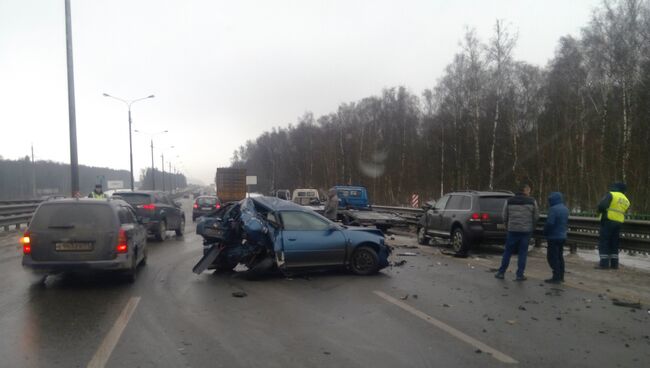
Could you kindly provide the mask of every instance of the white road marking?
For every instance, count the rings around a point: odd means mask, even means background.
[[[120,338],[140,300],[140,297],[131,297],[116,320],[113,326],[102,342],[92,359],[87,366],[89,368],[104,368]]]
[[[423,320],[464,342],[484,352],[489,354],[496,359],[504,363],[512,364],[516,364],[519,362],[507,355],[458,330],[445,323],[430,316],[423,312],[416,309],[411,306],[380,291],[373,291],[376,295],[389,302],[418,317]]]

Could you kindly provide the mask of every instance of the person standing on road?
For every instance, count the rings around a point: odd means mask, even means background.
[[[503,218],[508,231],[504,253],[502,259],[501,265],[495,277],[499,279],[503,279],[509,265],[510,259],[515,249],[518,249],[518,266],[515,281],[522,281],[526,280],[524,273],[526,264],[528,247],[529,241],[539,217],[539,211],[536,201],[530,196],[531,188],[529,184],[524,184],[520,186],[520,191],[514,196],[509,198],[503,211]]]
[[[88,197],[88,198],[97,199],[107,199],[107,197],[105,193],[103,192],[102,185],[100,184],[96,184],[95,187],[94,191],[89,194]]]
[[[630,206],[630,200],[625,196],[626,186],[624,183],[615,183],[610,186],[611,190],[604,196],[598,205],[598,211],[601,221],[600,227],[599,250],[600,261],[596,268],[599,269],[618,269],[619,265],[619,260],[618,256],[619,248],[619,239],[621,226],[624,222],[625,218],[625,214]]]
[[[336,190],[333,188],[328,191],[328,197],[325,205],[324,214],[325,217],[333,221],[337,221],[339,201]]]
[[[544,235],[547,240],[547,261],[553,272],[552,277],[544,282],[557,284],[564,281],[564,276],[565,266],[564,262],[563,251],[567,236],[569,209],[564,205],[562,193],[558,192],[551,192],[548,198],[549,208],[547,218],[544,228]]]

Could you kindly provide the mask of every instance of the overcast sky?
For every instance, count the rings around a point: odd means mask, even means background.
[[[287,126],[308,110],[318,116],[337,110],[337,105],[380,93],[382,88],[403,85],[417,94],[433,86],[457,51],[466,26],[475,27],[481,39],[488,41],[496,18],[505,19],[519,35],[515,58],[544,66],[553,55],[559,38],[567,34],[578,35],[600,0],[517,0],[332,1],[102,0],[72,0],[76,106],[80,164],[129,169],[127,108],[119,102],[102,96],[103,91],[128,100],[155,94],[155,98],[132,105],[134,128],[147,132],[170,131],[154,138],[156,166],[160,167],[160,150],[190,177],[211,183],[217,166],[228,165],[233,149],[275,126]],[[33,142],[37,159],[69,162],[64,0],[0,0],[0,156],[14,159],[28,154]],[[152,165],[148,135],[134,133],[134,157],[136,170]]]

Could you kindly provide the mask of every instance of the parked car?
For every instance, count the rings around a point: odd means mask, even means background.
[[[291,192],[287,189],[280,189],[276,191],[275,192],[275,197],[285,200],[291,200]]]
[[[375,228],[347,227],[333,222],[309,209],[291,202],[272,197],[245,198],[238,203],[230,203],[219,211],[212,217],[205,217],[197,224],[197,233],[204,237],[204,256],[194,268],[194,272],[199,273],[206,269],[230,270],[240,263],[246,265],[251,273],[255,275],[277,269],[286,273],[301,269],[312,268],[346,267],[356,274],[363,275],[372,274],[387,266],[390,249],[385,245],[383,233]]]
[[[221,208],[221,203],[218,197],[214,196],[201,196],[196,198],[193,205],[192,218],[195,222],[197,218],[211,213]]]
[[[449,193],[445,195],[436,202],[427,202],[423,207],[425,213],[420,219],[417,230],[419,244],[428,244],[431,237],[437,237],[451,239],[451,245],[456,252],[465,253],[474,244],[484,243],[488,244],[505,242],[507,232],[502,216],[502,212],[506,204],[507,199],[513,196],[512,192],[501,191],[485,192],[468,190]]]
[[[293,202],[303,206],[316,205],[320,205],[321,203],[318,190],[314,189],[296,189],[293,193],[292,200]]]
[[[35,212],[28,228],[21,239],[23,250],[22,265],[36,272],[47,273],[74,271],[114,270],[126,272],[130,281],[135,281],[137,266],[146,263],[147,255],[146,228],[137,219],[135,211],[127,202],[119,200],[71,199],[60,199],[41,203]]]
[[[166,193],[157,191],[133,191],[131,192],[117,192],[112,196],[121,198],[134,207],[138,216],[146,226],[148,233],[154,236],[159,241],[164,240],[167,231],[174,230],[177,236],[183,236],[185,225],[185,214],[181,207],[181,203],[172,201]]]

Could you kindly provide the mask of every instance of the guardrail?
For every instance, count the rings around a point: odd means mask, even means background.
[[[570,216],[569,218],[567,243],[573,252],[577,246],[593,248],[597,246],[599,237],[600,227],[600,220],[594,217]],[[621,249],[644,252],[650,252],[650,221],[634,220],[626,220],[621,229],[620,244]],[[417,225],[420,217],[425,212],[421,209],[417,208],[386,206],[373,206],[374,209],[383,212],[391,212],[402,216],[410,225]],[[535,235],[535,240],[536,246],[540,246],[543,238],[542,230],[545,222],[546,216],[542,215],[537,225]]]
[[[21,224],[25,224],[30,221],[33,213],[42,201],[42,200],[25,199],[27,200],[10,200],[0,201],[0,227],[7,231],[9,230],[11,226],[15,226],[16,229],[20,228]]]

